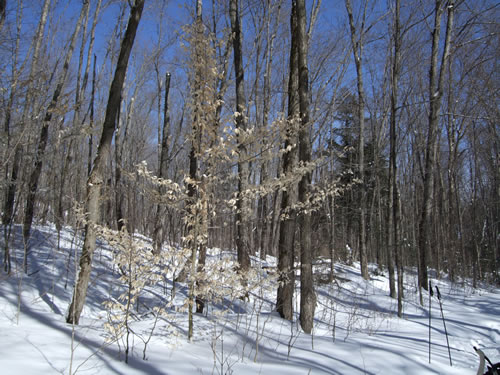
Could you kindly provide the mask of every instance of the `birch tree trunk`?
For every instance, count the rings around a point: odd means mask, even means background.
[[[104,171],[107,159],[110,155],[111,143],[115,129],[116,116],[119,108],[122,88],[124,83],[129,58],[144,6],[144,0],[136,0],[131,9],[127,28],[121,46],[116,68],[110,89],[102,133],[93,167],[87,182],[87,195],[86,202],[87,222],[84,242],[80,259],[80,268],[72,299],[66,319],[67,323],[78,324],[84,306],[90,275],[92,258],[96,244],[96,236],[95,225],[99,221],[100,213],[101,187],[105,181]]]

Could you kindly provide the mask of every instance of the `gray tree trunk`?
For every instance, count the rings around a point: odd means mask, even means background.
[[[115,179],[113,192],[115,196],[115,218],[118,231],[121,231],[126,226],[123,211],[123,205],[124,197],[123,185],[121,181],[121,173],[123,166],[123,145],[125,142],[125,138],[122,142],[121,113],[123,98],[121,95],[119,105],[116,115],[116,125],[115,123],[116,130],[114,139],[115,153]],[[127,123],[125,123],[125,127],[127,127]],[[132,101],[131,106],[134,105]]]
[[[96,71],[96,62],[97,58],[95,54],[94,57],[93,67],[92,84],[91,92],[90,107],[90,113],[89,117],[90,123],[90,132],[88,140],[87,168],[87,176],[90,176],[92,168],[93,143],[92,131],[94,124],[94,111],[95,93]]]
[[[302,329],[309,334],[312,332],[316,302],[316,296],[314,291],[311,238],[312,233],[311,222],[311,214],[308,208],[311,181],[312,177],[311,172],[307,172],[301,179],[299,183],[299,201],[306,207],[300,214],[300,249],[301,271],[300,275],[301,285],[300,314],[300,321]],[[297,20],[296,36],[298,44],[298,63],[299,83],[298,87],[300,107],[300,117],[301,121],[299,135],[299,158],[300,162],[306,164],[311,161],[311,140],[309,117],[309,86],[307,58],[308,48],[308,43],[306,31],[306,11],[305,0],[296,0],[295,4],[296,8]]]
[[[403,309],[402,303],[403,297],[403,270],[399,231],[401,218],[400,211],[400,203],[398,186],[397,181],[397,126],[398,100],[398,92],[401,58],[401,48],[402,40],[400,22],[400,0],[396,0],[393,38],[394,40],[394,51],[391,72],[391,104],[390,127],[390,158],[389,163],[388,210],[387,237],[388,237],[390,277],[390,293],[391,297],[395,298],[397,294],[398,304],[398,317],[402,317]],[[397,271],[397,293],[395,288],[394,269],[392,257],[395,259]]]
[[[357,115],[359,123],[358,155],[359,171],[359,175],[361,180],[361,184],[359,188],[359,250],[361,269],[361,273],[364,279],[369,279],[368,269],[367,265],[368,261],[367,257],[366,234],[366,192],[364,170],[364,128],[365,94],[363,82],[362,59],[364,44],[363,38],[365,31],[364,25],[366,16],[366,2],[362,17],[362,23],[359,32],[359,37],[357,34],[350,0],[345,0],[345,3],[348,15],[351,34],[351,41],[355,63],[357,76],[358,101],[357,106]]]
[[[391,110],[390,149],[390,176],[392,177],[391,184],[389,188],[389,200],[392,201],[392,207],[393,227],[392,231],[394,251],[397,273],[397,288],[398,310],[398,317],[402,318],[403,312],[403,276],[402,249],[400,243],[400,224],[401,218],[400,211],[401,207],[397,179],[397,127],[398,93],[399,77],[400,73],[402,37],[400,23],[400,0],[396,0],[395,30],[394,31],[394,56],[392,76]]]
[[[296,215],[294,207],[298,201],[298,188],[296,183],[292,183],[282,192],[281,209],[282,221],[279,228],[278,257],[278,271],[280,275],[278,291],[277,292],[277,310],[281,317],[288,320],[293,320],[293,295],[295,282],[294,263],[294,252],[296,221]],[[286,177],[292,175],[298,163],[298,149],[297,145],[298,141],[299,111],[300,113],[298,90],[299,84],[298,75],[298,42],[296,38],[297,21],[296,8],[297,7],[293,6],[291,16],[291,32],[292,38],[290,56],[288,90],[288,124],[285,142],[285,149],[289,150],[283,155],[283,173]]]
[[[28,81],[28,86],[25,103],[22,116],[22,122],[24,126],[28,121],[28,117],[32,100],[35,80],[37,73],[41,45],[43,38],[44,31],[48,16],[50,0],[45,0],[43,4],[39,22],[33,41],[33,52],[31,64],[31,68]],[[14,211],[14,205],[17,182],[22,155],[22,149],[21,142],[18,142],[14,152],[14,158],[7,190],[3,213],[3,225],[10,225]]]
[[[418,238],[420,274],[420,286],[426,290],[428,289],[428,276],[427,267],[429,262],[431,238],[431,219],[433,208],[433,197],[434,173],[437,149],[437,140],[439,124],[439,116],[441,108],[445,70],[450,53],[451,36],[453,27],[454,13],[454,1],[435,0],[435,14],[434,27],[432,33],[431,63],[429,74],[429,95],[430,105],[428,123],[427,143],[425,152],[424,187]],[[448,16],[442,57],[440,66],[438,66],[438,57],[440,46],[441,20],[445,5],[447,8]]]
[[[400,50],[401,42],[399,18],[400,10],[400,0],[396,0],[395,9],[394,28],[392,37],[394,42],[391,70],[391,105],[390,128],[390,151],[388,189],[387,236],[387,242],[388,248],[387,255],[388,259],[390,296],[395,299],[397,295],[395,283],[394,256],[397,252],[398,243],[395,242],[396,235],[398,227],[398,223],[395,219],[397,207],[394,207],[397,199],[395,189],[397,186],[396,174],[397,169],[396,150],[396,143],[397,139],[396,130],[397,123],[396,118],[397,113],[398,87],[398,83],[400,68]]]
[[[166,178],[168,170],[169,137],[170,127],[170,122],[168,110],[168,101],[169,95],[171,74],[167,71],[165,81],[165,91],[164,110],[163,125],[161,135],[158,175],[159,178]],[[154,223],[153,239],[154,250],[156,254],[160,253],[164,238],[163,225],[164,223],[162,219],[165,211],[159,203],[156,208]],[[159,193],[163,194],[165,189],[159,188]]]
[[[7,3],[6,0],[0,0],[0,31],[2,30],[3,26],[5,20],[6,8]]]
[[[106,164],[106,159],[110,156],[111,143],[115,129],[116,116],[119,108],[121,93],[125,78],[129,58],[144,6],[144,0],[136,0],[130,11],[130,16],[125,34],[121,44],[120,52],[112,83],[110,89],[103,128],[93,168],[88,179],[86,204],[87,220],[85,237],[80,260],[80,268],[72,299],[66,319],[67,323],[78,324],[85,302],[90,275],[92,258],[96,244],[96,236],[95,225],[99,221],[100,213],[101,187],[105,181],[104,171]]]
[[[89,2],[85,2],[81,10],[80,15],[75,27],[65,59],[62,72],[53,94],[52,99],[47,109],[42,123],[34,165],[33,169],[30,175],[28,185],[28,194],[26,200],[26,204],[24,212],[23,231],[23,236],[25,248],[24,263],[24,269],[27,273],[27,257],[28,249],[27,245],[29,240],[34,213],[35,200],[39,181],[43,165],[43,161],[48,140],[48,132],[50,123],[52,119],[52,115],[56,108],[65,83],[68,75],[69,67],[76,43],[77,37],[80,31],[84,15],[88,12]]]
[[[238,0],[230,0],[230,10],[229,8],[231,23],[234,62],[236,81],[236,113],[235,117],[236,127],[239,131],[237,136],[238,160],[238,194],[236,218],[236,239],[237,255],[239,266],[239,270],[244,274],[250,267],[250,243],[248,214],[250,214],[250,203],[249,199],[246,195],[249,183],[249,170],[246,139],[247,124],[245,117],[245,110],[244,75],[242,49],[242,39]]]

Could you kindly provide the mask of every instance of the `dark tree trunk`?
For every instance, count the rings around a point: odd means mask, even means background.
[[[123,99],[124,98],[120,97],[119,105],[116,116],[116,129],[114,145],[115,147],[115,174],[114,189],[113,189],[115,197],[115,213],[116,223],[118,231],[122,231],[125,226],[125,220],[123,212],[123,207],[124,193],[121,180],[121,173],[123,166],[123,160],[122,156],[123,152],[123,144],[125,141],[125,139],[122,140],[121,133],[121,121],[120,123],[121,108]]]
[[[390,279],[390,296],[396,299],[395,276],[393,258],[396,260],[396,267],[398,267],[400,262],[398,255],[399,248],[398,237],[398,219],[397,170],[397,157],[396,153],[397,137],[396,129],[397,125],[398,90],[400,67],[400,55],[401,41],[400,18],[400,0],[396,0],[394,26],[393,36],[394,42],[393,58],[391,70],[391,105],[390,128],[390,149],[388,199],[388,223],[387,227],[388,253],[388,259]],[[399,307],[399,297],[398,299],[398,316],[402,317]]]
[[[30,110],[31,110],[32,98],[34,94],[34,83],[36,78],[41,44],[47,19],[50,2],[49,0],[45,0],[43,4],[39,23],[34,38],[33,56],[31,63],[31,68],[28,81],[28,87],[22,117],[22,123],[27,124]],[[7,235],[7,227],[12,223],[14,212],[14,205],[20,167],[22,156],[22,149],[21,142],[18,142],[15,148],[13,164],[11,170],[11,175],[9,179],[7,175],[8,182],[6,196],[3,210],[2,221],[5,227],[3,232]],[[5,127],[9,128],[10,118],[6,119]]]
[[[351,41],[356,69],[357,77],[358,100],[357,107],[357,115],[359,123],[358,157],[359,171],[359,176],[361,183],[359,189],[359,252],[361,269],[361,273],[364,279],[369,279],[368,268],[367,248],[366,243],[366,191],[364,171],[364,129],[365,95],[363,77],[362,62],[364,43],[363,37],[365,32],[364,25],[366,14],[366,2],[362,17],[362,24],[360,28],[358,38],[356,29],[350,0],[345,0],[345,3],[348,15],[351,34]]]
[[[171,74],[167,71],[165,82],[165,92],[163,125],[162,129],[160,154],[159,159],[158,177],[162,179],[167,178],[168,166],[169,138],[168,140],[170,129],[170,122],[168,108],[168,102],[170,86]],[[159,255],[164,239],[164,233],[163,228],[164,222],[162,219],[165,213],[165,211],[159,203],[156,208],[154,223],[153,240],[154,252]],[[164,194],[164,189],[159,186],[159,191],[160,195]]]
[[[295,282],[294,261],[294,251],[296,222],[296,214],[293,206],[298,202],[298,195],[297,184],[293,182],[282,191],[281,210],[282,221],[280,225],[279,233],[278,256],[278,271],[280,274],[280,281],[277,293],[277,310],[281,317],[288,320],[293,320],[293,295]],[[288,89],[288,126],[286,136],[285,147],[288,151],[283,155],[283,174],[287,177],[292,175],[298,163],[298,149],[297,144],[298,140],[299,112],[300,112],[298,90],[299,85],[298,78],[298,42],[295,36],[297,32],[297,22],[296,7],[293,5],[291,17],[291,31],[292,39],[291,44],[289,74]]]
[[[26,204],[24,212],[23,231],[23,238],[25,247],[24,264],[24,271],[27,272],[27,257],[28,249],[27,245],[29,240],[34,213],[35,200],[39,181],[43,165],[43,161],[46,147],[48,140],[48,136],[49,126],[52,119],[52,114],[56,109],[68,74],[70,62],[72,57],[76,42],[82,23],[83,18],[89,6],[89,2],[85,2],[80,13],[80,15],[71,38],[69,49],[66,55],[61,76],[58,82],[49,105],[45,114],[40,133],[36,155],[33,169],[30,175],[28,185],[28,194],[26,200]]]
[[[2,30],[5,19],[6,9],[6,0],[0,0],[0,31]]]
[[[434,179],[440,111],[446,63],[449,57],[454,15],[454,1],[449,2],[441,0],[436,0],[435,7],[435,14],[434,27],[432,33],[432,39],[431,62],[429,74],[429,93],[430,107],[428,121],[428,125],[427,144],[425,152],[424,187],[418,238],[420,274],[420,286],[428,291],[428,276],[427,267],[429,263],[432,230],[431,228],[433,205],[433,195]],[[442,15],[446,6],[448,13],[447,25],[442,57],[440,66],[438,66],[438,56],[440,47],[441,21]]]
[[[312,256],[311,237],[312,233],[311,222],[311,214],[308,208],[310,188],[312,176],[311,172],[307,172],[301,179],[299,186],[299,201],[306,207],[300,214],[300,230],[301,290],[300,313],[300,321],[302,329],[308,334],[312,332],[316,303],[316,296],[314,290],[312,262]],[[306,11],[305,0],[296,0],[295,4],[296,8],[297,20],[296,36],[298,43],[298,63],[299,83],[298,87],[300,107],[300,117],[301,121],[299,135],[299,161],[305,165],[311,162],[311,140],[309,118],[309,87],[307,57],[308,47],[308,43],[306,31]]]
[[[234,62],[236,82],[236,113],[235,117],[236,127],[239,131],[237,136],[238,150],[238,194],[236,218],[236,239],[237,255],[239,266],[239,270],[243,273],[250,268],[250,242],[248,217],[250,214],[250,205],[249,198],[246,196],[249,182],[249,169],[247,151],[247,142],[246,137],[247,125],[245,117],[245,112],[244,75],[242,49],[242,39],[239,10],[238,7],[238,0],[230,0],[230,13],[232,37]]]
[[[88,142],[88,149],[87,172],[87,176],[91,176],[90,175],[92,168],[93,143],[93,138],[92,134],[94,123],[94,110],[95,92],[96,70],[96,62],[97,58],[94,54],[93,72],[92,83],[91,95],[90,110],[90,132]]]
[[[117,113],[119,108],[121,93],[123,86],[129,58],[144,6],[144,0],[136,0],[131,10],[127,28],[121,46],[116,68],[110,90],[103,128],[93,168],[88,179],[86,204],[87,220],[85,237],[80,260],[79,275],[74,290],[66,321],[73,324],[78,324],[85,301],[91,270],[91,263],[96,244],[96,230],[95,226],[100,219],[101,187],[105,181],[104,171],[106,164],[106,159],[110,156],[111,143],[115,130]]]

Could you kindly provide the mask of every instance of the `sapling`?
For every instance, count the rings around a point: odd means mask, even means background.
[[[150,245],[143,240],[134,237],[127,232],[126,226],[123,226],[122,231],[114,231],[104,227],[96,226],[100,237],[104,239],[113,248],[114,264],[119,267],[120,273],[119,280],[125,290],[116,298],[111,298],[104,303],[108,311],[108,321],[105,325],[105,327],[115,341],[122,339],[124,340],[125,360],[127,364],[131,347],[131,341],[136,334],[132,327],[132,323],[140,318],[133,312],[133,308],[137,303],[140,295],[148,285],[157,285],[161,279],[160,273],[155,271],[159,270],[160,255],[152,253]],[[156,328],[156,319],[152,329]]]

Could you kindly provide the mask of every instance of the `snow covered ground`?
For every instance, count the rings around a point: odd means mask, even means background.
[[[472,289],[467,283],[458,285],[442,279],[431,281],[440,288],[453,365],[450,366],[446,338],[438,300],[432,299],[431,360],[429,364],[429,299],[425,294],[423,308],[418,302],[415,275],[408,272],[405,278],[404,319],[396,317],[397,302],[389,297],[387,276],[373,273],[370,281],[364,281],[360,276],[359,266],[336,265],[337,282],[317,286],[318,301],[313,335],[305,335],[300,329],[296,320],[292,323],[282,320],[274,311],[275,292],[262,287],[255,289],[246,303],[236,298],[209,304],[207,315],[194,315],[194,340],[187,341],[188,314],[181,307],[185,300],[187,287],[181,283],[173,299],[171,280],[166,279],[147,291],[147,296],[134,307],[129,364],[124,363],[124,338],[110,342],[110,333],[104,329],[109,317],[102,304],[116,295],[118,270],[112,263],[112,251],[101,242],[96,252],[91,284],[80,325],[73,327],[65,323],[65,315],[71,298],[75,275],[75,253],[81,246],[81,234],[63,230],[59,239],[54,227],[38,225],[33,231],[28,275],[22,275],[13,261],[13,275],[9,277],[0,272],[0,374],[11,374],[227,374],[475,374],[478,362],[473,346],[481,347],[493,361],[500,361],[500,291],[491,287]],[[16,262],[21,262],[23,249],[20,226],[13,228],[11,244],[16,254]],[[157,319],[146,306],[152,302],[165,305],[168,300],[173,302],[167,309],[168,314]],[[276,261],[270,257],[264,266],[272,267]],[[144,341],[148,342],[144,360]]]

